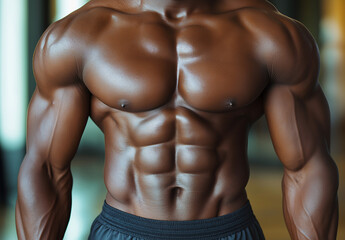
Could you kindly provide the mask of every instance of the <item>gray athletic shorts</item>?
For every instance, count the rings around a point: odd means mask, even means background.
[[[137,216],[121,211],[110,206],[105,202],[101,214],[95,220],[92,225],[89,240],[167,240],[178,239],[211,240],[215,239],[226,240],[263,240],[265,239],[261,228],[253,213],[250,203],[248,202],[244,207],[230,214],[208,219],[185,221],[165,221],[149,219]]]

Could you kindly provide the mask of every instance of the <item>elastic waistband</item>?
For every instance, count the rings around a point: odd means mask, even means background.
[[[231,235],[247,227],[257,220],[256,219],[252,211],[252,210],[249,200],[244,207],[232,213],[218,217],[206,219],[185,221],[170,221],[150,219],[141,217],[127,213],[109,206],[105,201],[102,213],[99,215],[98,220],[112,229],[138,238],[153,239],[210,239],[219,238]]]

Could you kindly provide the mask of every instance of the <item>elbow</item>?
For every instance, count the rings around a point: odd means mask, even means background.
[[[36,180],[45,173],[41,170],[38,168],[43,168],[38,165],[37,160],[38,158],[33,157],[32,155],[26,154],[20,168],[17,180],[18,199],[19,198],[20,199],[31,195],[30,192],[32,192],[35,187],[35,184],[39,186],[39,184]]]
[[[330,158],[329,162],[327,166],[328,170],[329,173],[327,174],[331,182],[331,183],[334,187],[334,192],[337,192],[339,187],[339,173],[338,168],[334,160],[330,157]]]
[[[27,154],[24,158],[24,159],[20,167],[18,176],[17,180],[18,184],[17,185],[18,189],[18,193],[21,193],[23,189],[25,189],[28,182],[30,182],[30,180],[33,174],[34,174],[33,169],[32,162],[33,162]]]
[[[336,164],[332,158],[328,153],[317,153],[308,158],[296,158],[300,160],[286,161],[289,163],[284,164],[285,172],[289,179],[294,181],[297,185],[303,185],[313,183],[315,187],[317,185],[330,195],[336,195],[339,185],[339,176],[338,169]]]
[[[301,152],[297,151],[287,151],[283,154],[278,154],[279,158],[281,161],[286,171],[290,172],[292,173],[301,171],[306,165],[308,160],[307,160]]]
[[[30,192],[38,191],[39,188],[47,184],[53,185],[53,179],[51,178],[51,174],[49,174],[49,169],[47,166],[48,161],[42,157],[38,154],[34,154],[33,152],[28,152],[25,156],[20,168],[18,176],[18,182],[17,186],[19,198],[21,194],[28,196],[30,195]]]
[[[339,184],[339,175],[338,168],[335,162],[329,154],[327,153],[321,154],[319,153],[314,155],[312,159],[310,160],[306,166],[306,170],[312,177],[317,178],[318,178],[326,183],[326,187],[328,187],[335,192],[338,190]]]
[[[41,160],[40,158],[32,157],[32,155],[26,155],[20,169],[18,177],[18,200],[27,204],[34,206],[36,201],[43,198],[54,198],[58,195],[69,196],[72,188],[72,175],[69,169],[64,170],[62,171],[51,166],[50,162],[45,160]]]

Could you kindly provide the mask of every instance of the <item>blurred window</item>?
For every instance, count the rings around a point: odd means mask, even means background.
[[[53,11],[53,21],[59,20],[75,10],[79,8],[87,2],[89,2],[86,0],[55,0],[55,3],[53,7],[55,10],[55,14]]]
[[[27,0],[1,0],[0,3],[0,87],[0,142],[2,147],[7,150],[17,150],[22,148],[25,143],[25,125],[27,101],[27,41],[27,30],[26,26],[27,22]]]

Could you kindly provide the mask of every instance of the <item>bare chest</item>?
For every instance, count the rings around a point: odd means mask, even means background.
[[[248,105],[260,96],[267,83],[266,73],[264,68],[256,59],[253,53],[253,44],[248,33],[235,19],[211,17],[197,17],[175,25],[167,23],[154,17],[137,18],[125,17],[115,17],[95,40],[86,54],[83,71],[83,78],[86,85],[94,96],[111,108],[120,109],[131,112],[142,112],[158,108],[166,104],[183,105],[207,112],[223,112]]]

